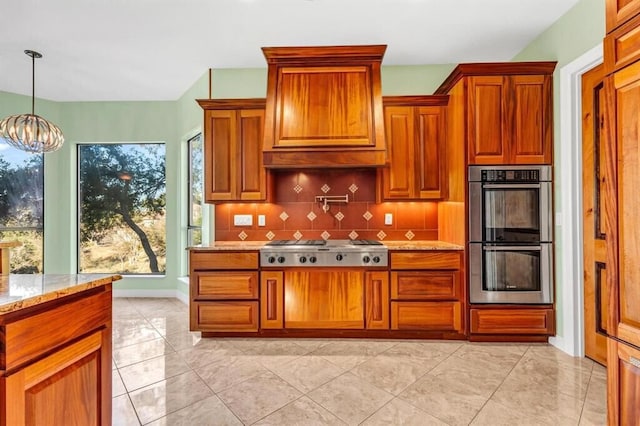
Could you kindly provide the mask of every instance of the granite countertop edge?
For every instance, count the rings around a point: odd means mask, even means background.
[[[420,241],[381,241],[390,250],[401,250],[405,251],[418,250],[422,250],[426,251],[431,250],[464,250],[464,246],[447,242],[435,240],[424,240]],[[218,241],[208,245],[194,246],[188,247],[187,250],[194,251],[256,251],[263,247],[269,241],[245,241],[241,242],[231,241]]]
[[[109,284],[123,278],[118,274],[11,274],[0,277],[0,316],[14,312],[94,288]]]

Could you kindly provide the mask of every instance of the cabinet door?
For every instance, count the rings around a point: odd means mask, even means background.
[[[462,318],[462,306],[461,302],[452,301],[448,302],[444,301],[438,302],[417,302],[391,301],[391,330],[415,330],[436,331],[459,332],[463,331]]]
[[[264,110],[260,109],[253,110],[241,110],[237,112],[238,116],[238,150],[239,166],[237,171],[238,179],[238,196],[240,200],[262,200],[266,199],[266,173],[263,164],[262,148],[264,123]]]
[[[365,272],[365,294],[366,312],[365,325],[367,329],[389,329],[389,277],[387,271]]]
[[[555,332],[554,311],[550,308],[527,308],[515,309],[488,308],[484,309],[470,309],[470,329],[472,334],[508,334],[531,335],[553,335]]]
[[[611,31],[634,16],[640,13],[640,0],[606,0],[606,30],[608,34]]]
[[[205,200],[209,202],[235,200],[237,196],[237,184],[236,173],[238,169],[237,142],[236,110],[205,110],[205,127],[204,131],[205,137],[204,153],[205,161]]]
[[[638,425],[640,417],[640,350],[624,344],[613,339],[608,338],[608,347],[607,385],[608,425]]]
[[[104,331],[95,333],[51,354],[40,360],[5,377],[0,377],[0,395],[3,407],[0,413],[0,424],[20,426],[25,425],[57,425],[70,424],[89,425],[111,425],[111,372],[110,353],[106,356],[105,351],[110,351],[110,334]],[[104,361],[108,362],[108,376],[102,373]],[[105,345],[105,340],[109,341],[109,345]]]
[[[509,110],[508,124],[512,126],[506,134],[505,144],[510,148],[510,154],[509,163],[514,164],[552,164],[552,133],[551,76],[535,75],[518,75],[507,78],[509,83],[507,91]]]
[[[617,198],[615,191],[608,191],[605,208],[607,215],[617,219],[617,224],[608,225],[607,229],[617,230],[617,263],[608,258],[607,266],[613,269],[608,273],[612,303],[609,333],[640,348],[640,271],[638,264],[640,250],[638,231],[640,227],[640,190],[640,172],[640,139],[638,131],[640,127],[640,61],[613,74],[613,103],[606,108],[615,114],[615,133],[612,146],[616,146],[616,151],[610,160],[617,168],[615,175],[617,179]],[[612,240],[611,248],[616,251],[616,242]],[[606,87],[611,91],[611,80]]]
[[[261,272],[260,323],[261,329],[279,329],[283,328],[284,320],[283,304],[284,302],[284,277],[282,271],[265,271]]]
[[[446,160],[445,156],[446,138],[446,107],[432,106],[425,106],[415,108],[415,116],[417,144],[417,150],[414,162],[417,166],[417,197],[421,199],[440,199],[446,197],[446,172],[445,168]]]
[[[508,140],[506,127],[507,119],[506,106],[504,101],[506,98],[504,76],[479,76],[477,77],[469,77],[468,94],[468,164],[507,164],[509,159],[508,146],[505,142]]]
[[[415,155],[414,112],[414,108],[407,106],[390,106],[384,108],[385,122],[385,127],[389,165],[383,171],[383,199],[409,199],[415,197],[415,166],[416,162]]]

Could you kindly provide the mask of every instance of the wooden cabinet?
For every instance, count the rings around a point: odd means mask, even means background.
[[[205,201],[210,202],[243,201],[256,201],[265,200],[267,196],[267,175],[262,162],[262,149],[265,99],[240,99],[236,100],[198,100],[204,111],[204,157]]]
[[[380,65],[386,46],[281,47],[262,48],[268,63],[267,99],[265,120],[264,155],[264,165],[271,168],[322,167],[384,166],[386,153],[382,107]]]
[[[389,165],[380,171],[382,178],[382,200],[442,199],[446,197],[447,182],[446,177],[446,106],[449,96],[399,96],[399,97],[383,97],[386,136]]]
[[[260,326],[263,329],[282,329],[284,326],[284,273],[281,271],[261,271],[261,278],[260,291],[261,295],[260,300],[260,311],[261,309]]]
[[[436,94],[452,94],[449,104],[450,116],[450,144],[463,143],[467,144],[467,164],[552,164],[553,142],[553,113],[552,84],[555,62],[513,62],[515,63],[459,64],[441,86],[436,90]]]
[[[552,164],[552,75],[544,75],[479,76],[469,77],[468,129],[468,164]]]
[[[221,251],[191,250],[189,255],[190,267],[190,330],[195,331],[201,331],[205,337],[207,332],[257,332],[259,325],[259,290],[258,251],[235,252]]]
[[[538,307],[504,306],[497,307],[495,305],[472,308],[470,311],[470,331],[472,336],[477,335],[534,335],[545,336],[541,339],[546,340],[546,336],[554,335],[555,333],[555,322],[554,311],[552,307]],[[478,336],[476,340],[482,340]]]
[[[436,252],[418,251],[390,251],[391,269],[390,277],[391,285],[391,330],[419,330],[445,333],[464,336],[466,330],[465,323],[465,299],[463,267],[463,253],[458,251],[440,251]]]
[[[69,424],[71,418],[74,424],[91,425],[111,425],[112,336],[111,327],[111,284],[109,284],[8,314],[0,317],[0,348],[2,352],[0,359],[0,424],[16,426]]]
[[[389,273],[386,271],[369,271],[365,273],[365,329],[389,330]]]
[[[606,30],[608,34],[613,30],[632,18],[640,14],[640,0],[606,0],[605,6],[606,20]]]
[[[625,344],[609,337],[608,341],[607,382],[607,391],[608,425],[638,425],[640,421],[640,349]]]

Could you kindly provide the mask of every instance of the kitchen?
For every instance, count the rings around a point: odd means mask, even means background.
[[[116,131],[115,134],[108,130],[103,128],[91,129],[80,127],[83,121],[89,122],[102,113],[102,106],[89,104],[70,104],[65,112],[72,116],[77,118],[78,122],[71,123],[65,128],[71,127],[71,131],[75,138],[79,140],[106,140],[123,139],[117,134],[123,130]],[[73,238],[67,237],[74,234],[73,225],[61,219],[60,224],[47,232],[52,233],[53,237],[60,237],[55,241],[59,241],[58,251],[48,256],[46,261],[50,265],[47,272],[67,272],[74,269],[73,264],[73,256],[68,256],[64,253],[73,251]],[[255,96],[261,96],[266,85],[264,78],[264,70],[248,70],[243,73],[242,85],[243,89],[237,91],[233,97],[244,96],[249,92],[248,97]],[[199,117],[193,119],[192,124],[201,119],[202,112],[197,105],[192,106],[193,99],[202,99],[208,97],[208,81],[207,76],[203,76],[197,85],[197,93],[186,93],[184,96],[184,102],[185,108],[194,111],[194,117]],[[230,85],[222,84],[217,87],[215,81],[219,82],[229,78],[233,79],[232,72],[225,70],[213,70],[214,80],[213,88],[214,92],[214,98],[223,98],[232,97],[224,93],[225,90],[229,90]],[[133,295],[137,292],[139,295],[152,294],[146,285],[142,285],[142,280],[124,279],[121,286],[115,290],[125,291],[130,290],[129,295]],[[175,132],[175,130],[169,128],[165,120],[150,119],[154,125],[154,133],[143,136],[142,139],[146,140],[150,140],[167,139],[162,136],[163,130],[167,132]],[[170,294],[175,287],[175,278],[169,277],[165,279],[148,279],[159,289],[158,293]],[[68,158],[62,158],[62,156],[53,156],[48,158],[49,163],[55,166],[48,169],[53,171],[56,166],[63,170],[68,170],[73,162]],[[172,270],[175,277],[179,275],[178,259],[183,257],[182,253],[179,247],[167,248],[172,251],[169,256],[173,266],[167,270]],[[174,215],[173,223],[170,223],[167,227],[168,231],[174,240],[179,240],[184,238],[179,231],[179,224],[176,218],[179,215]],[[156,108],[157,117],[161,118],[173,110],[171,106],[167,104],[150,105],[150,107]],[[429,90],[419,91],[421,93],[432,93],[440,82],[442,82],[450,70],[448,70],[433,77],[436,82]],[[59,200],[69,200],[70,195],[62,188],[53,188],[52,191],[55,194],[59,192]],[[594,41],[592,45],[596,45],[603,34],[595,36],[591,35],[581,39],[585,43],[590,43],[589,39]],[[115,116],[112,117],[114,121],[126,123],[129,121],[124,116],[128,113],[124,110],[121,117]],[[394,213],[392,221],[392,225],[403,218],[401,216],[404,209],[401,208],[399,213]],[[185,133],[194,126],[185,122],[182,131],[178,130],[177,133]],[[256,95],[246,88],[254,85],[258,87],[262,85],[262,89],[255,91]],[[178,148],[173,147],[171,152],[175,159],[180,157]],[[179,291],[185,298],[186,285],[180,285]],[[254,75],[255,79],[250,79],[247,87],[246,75]],[[322,220],[323,212],[320,210],[317,211],[318,220]],[[416,76],[416,82],[424,81],[424,77]],[[433,232],[433,222],[428,229],[425,225],[424,229],[427,233],[429,228]],[[565,62],[567,62],[571,59],[573,54],[569,54]],[[581,46],[575,46],[576,52],[581,51]],[[583,11],[578,9],[575,13],[579,16]],[[393,90],[392,86],[385,85],[383,80],[383,88],[389,87]],[[69,216],[74,215],[72,208],[68,213]],[[267,216],[267,223],[272,223],[271,218]],[[164,281],[173,283],[165,285],[161,283]],[[414,94],[417,92],[404,92],[407,94]],[[74,204],[71,202],[68,203],[64,202],[61,204]],[[361,189],[364,185],[356,185]],[[383,79],[385,79],[384,68],[383,70]],[[316,206],[321,209],[321,203]],[[254,220],[258,220],[257,215],[255,215]],[[52,211],[53,207],[45,210]],[[524,57],[519,59],[527,59],[525,54]],[[561,60],[559,65],[565,63]],[[237,86],[240,87],[240,82],[239,80]],[[385,211],[380,211],[384,216]],[[562,309],[557,312],[562,314]],[[539,57],[530,59],[542,59]],[[71,175],[67,178],[72,179]],[[566,19],[570,20],[571,16]],[[592,47],[588,45],[584,47]],[[176,176],[174,168],[174,176]],[[403,232],[404,234],[408,229]]]

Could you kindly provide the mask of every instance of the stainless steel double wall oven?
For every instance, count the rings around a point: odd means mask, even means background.
[[[532,304],[552,303],[553,299],[552,202],[552,166],[469,166],[469,241],[470,303],[519,303]]]

